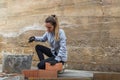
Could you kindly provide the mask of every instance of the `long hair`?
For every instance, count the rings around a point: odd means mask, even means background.
[[[57,42],[59,39],[59,24],[58,19],[56,15],[52,15],[48,17],[47,17],[45,21],[47,23],[51,23],[54,27],[54,29],[55,37],[54,37]]]

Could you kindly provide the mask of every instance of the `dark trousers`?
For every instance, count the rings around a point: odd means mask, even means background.
[[[36,51],[40,61],[37,66],[38,66],[39,69],[45,69],[45,63],[50,61],[54,60],[55,56],[53,55],[52,54],[51,50],[50,49],[46,47],[41,45],[37,45],[35,48]],[[44,59],[44,55],[42,54],[44,54],[49,57],[48,59]]]

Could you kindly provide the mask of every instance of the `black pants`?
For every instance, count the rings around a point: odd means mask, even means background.
[[[46,47],[41,45],[37,45],[35,48],[36,51],[40,61],[37,66],[38,66],[39,69],[45,69],[45,63],[50,61],[54,60],[55,56],[53,55],[52,54],[51,50],[50,49]],[[42,54],[44,54],[49,57],[48,59],[44,59],[44,55]],[[57,54],[56,53],[56,55],[57,55]]]

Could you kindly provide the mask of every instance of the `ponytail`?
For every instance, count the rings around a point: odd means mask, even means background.
[[[56,15],[50,15],[53,16],[56,22],[56,25],[54,30],[55,34],[55,37],[54,37],[57,42],[59,39],[59,24],[58,19]]]

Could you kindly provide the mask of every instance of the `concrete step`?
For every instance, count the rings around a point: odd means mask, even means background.
[[[46,66],[45,70],[23,70],[22,73],[25,77],[26,78],[32,78],[30,79],[35,78],[42,78],[46,79],[51,78],[49,79],[53,78],[51,79],[57,78],[58,74],[58,71],[62,70],[62,63],[58,63],[54,65],[50,65],[50,63],[46,63]]]
[[[58,74],[58,71],[61,71],[63,66],[62,63],[57,63],[57,64],[52,66],[52,65],[49,64],[51,63],[46,63],[46,67],[45,70],[24,70],[22,71],[25,77],[30,80],[39,79],[43,79],[44,80],[45,79],[50,80],[48,79],[57,80],[90,80],[93,78],[91,77],[81,77],[77,76],[81,73],[75,74],[71,72],[72,73],[67,72],[67,71],[62,74]],[[73,77],[74,74],[75,77]],[[70,75],[67,75],[68,74]]]
[[[59,78],[53,79],[54,78],[49,79],[51,78],[47,79],[37,78],[29,78],[29,80],[94,80],[91,78]]]
[[[65,72],[63,74],[57,74],[57,78],[46,78],[46,77],[43,79],[43,78],[39,78],[39,79],[36,77],[35,76],[38,75],[37,73],[39,73],[37,71],[39,71],[37,70],[37,67],[34,67],[32,66],[31,70],[33,70],[33,73],[32,74],[33,76],[28,78],[30,80],[91,80],[92,77],[93,77],[93,72],[92,71],[81,71],[81,70],[65,70]],[[8,76],[0,77],[0,80],[10,80],[11,78],[16,78],[16,77],[10,76],[9,78]],[[3,74],[1,69],[2,69],[2,65],[0,65],[0,72]],[[21,79],[18,79],[18,80],[21,80]],[[37,72],[36,74],[35,72]],[[29,74],[28,72],[27,74]],[[45,75],[46,73],[44,73]],[[57,69],[60,70],[60,69]],[[10,73],[13,74],[13,73]],[[51,74],[51,73],[48,73]],[[36,71],[34,72],[34,71]],[[31,75],[31,73],[30,74]],[[53,66],[52,66],[53,67]],[[42,72],[43,73],[43,72]],[[29,75],[28,76],[29,76]]]
[[[22,73],[22,75],[23,73],[26,79],[32,78],[30,79],[52,79],[57,78],[57,72],[56,71],[42,70],[23,70]]]

